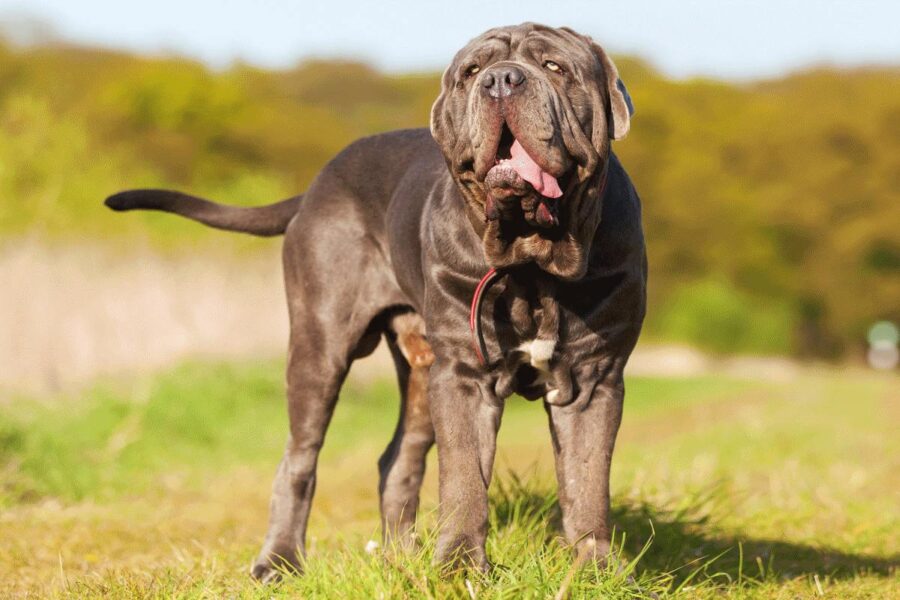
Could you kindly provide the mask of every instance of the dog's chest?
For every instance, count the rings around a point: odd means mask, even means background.
[[[526,365],[534,369],[533,385],[544,388],[544,394],[547,399],[551,403],[558,398],[559,390],[550,367],[550,362],[553,357],[556,344],[556,340],[538,339],[533,339],[522,343],[516,348],[515,357],[517,370]]]
[[[571,388],[571,370],[560,350],[560,311],[555,280],[548,277],[510,277],[497,300],[505,309],[506,317],[496,329],[502,359],[498,367],[501,373],[498,379],[497,392],[502,398],[515,392],[531,400],[543,396],[547,402],[568,401]]]

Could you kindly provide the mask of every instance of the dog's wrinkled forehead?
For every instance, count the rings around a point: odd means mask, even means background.
[[[564,28],[558,29],[530,23],[520,25],[496,28],[488,31],[473,39],[456,54],[447,75],[454,76],[474,65],[483,68],[499,61],[508,60],[539,65],[541,61],[555,58],[559,60],[565,59],[580,69],[591,71],[600,68],[599,62],[586,39],[572,31]]]

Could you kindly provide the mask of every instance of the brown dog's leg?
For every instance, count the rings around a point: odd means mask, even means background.
[[[624,387],[620,373],[596,384],[580,381],[582,392],[571,404],[563,406],[545,405],[549,418],[555,458],[559,500],[563,519],[563,526],[566,537],[579,554],[586,552],[599,562],[606,561],[610,548],[609,508],[610,504],[609,485],[610,467],[616,435],[621,421]]]
[[[390,326],[396,336],[388,336],[388,342],[396,366],[401,393],[400,417],[392,440],[378,461],[380,476],[379,489],[383,542],[386,548],[392,544],[404,549],[414,549],[414,531],[419,500],[419,494],[426,466],[426,456],[434,442],[434,433],[427,401],[428,370],[434,358],[424,335],[424,329],[419,316],[409,313],[395,318]]]

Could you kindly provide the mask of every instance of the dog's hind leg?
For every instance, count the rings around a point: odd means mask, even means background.
[[[290,431],[288,442],[273,485],[268,534],[251,571],[252,576],[263,581],[278,579],[281,570],[300,571],[305,553],[305,534],[316,482],[317,461],[341,386],[353,360],[372,351],[377,344],[384,326],[378,319],[385,308],[384,303],[395,304],[389,270],[378,252],[364,244],[347,244],[345,239],[306,235],[299,225],[289,227],[284,253],[285,275],[291,325],[287,373],[287,394]],[[348,219],[342,223],[345,236],[354,224]]]
[[[350,357],[326,350],[327,346],[306,325],[292,329],[287,371],[287,390],[290,433],[285,452],[277,470],[271,498],[269,528],[261,551],[251,570],[253,577],[264,582],[279,578],[281,570],[300,572],[305,551],[305,537],[310,509],[315,489],[317,460],[335,407],[340,389],[350,365]]]
[[[379,489],[383,542],[388,551],[392,545],[405,550],[415,548],[414,535],[419,496],[426,465],[426,456],[434,441],[434,431],[430,416],[427,394],[428,372],[434,357],[424,335],[424,324],[419,316],[413,313],[405,313],[394,316],[390,323],[387,339],[396,367],[401,393],[400,415],[394,435],[378,462],[380,476]]]

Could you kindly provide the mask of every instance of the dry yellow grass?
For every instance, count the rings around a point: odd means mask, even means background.
[[[270,242],[267,250],[244,255],[207,249],[170,256],[141,247],[124,248],[86,243],[56,245],[28,238],[7,240],[0,247],[0,278],[4,283],[0,301],[0,396],[3,390],[53,391],[84,383],[98,375],[134,370],[148,372],[191,356],[234,357],[258,354],[269,355],[286,347],[287,321],[281,277],[279,244]]]

